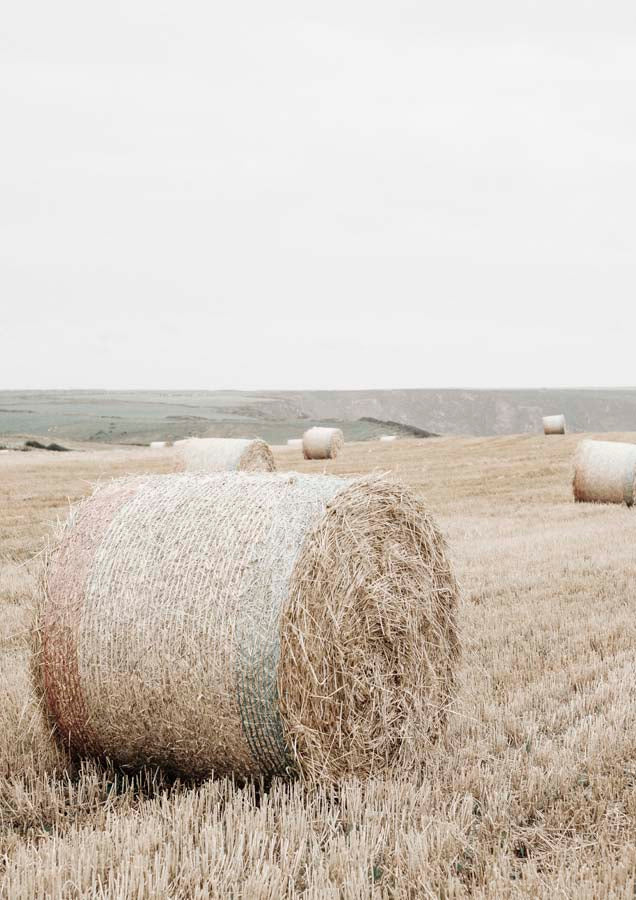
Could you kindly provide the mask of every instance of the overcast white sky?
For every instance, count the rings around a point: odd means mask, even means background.
[[[0,45],[0,388],[233,388],[519,387],[635,384],[636,286],[636,6],[632,0],[448,0],[345,0],[249,2],[28,0],[4,5]]]

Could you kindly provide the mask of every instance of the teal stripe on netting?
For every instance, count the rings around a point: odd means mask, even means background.
[[[259,641],[256,633],[247,634],[241,629],[237,635],[236,678],[238,704],[243,732],[251,752],[259,768],[267,775],[283,775],[293,769],[293,761],[289,753],[284,737],[282,721],[279,710],[279,700],[277,686],[277,668],[280,651],[278,639],[271,641]]]

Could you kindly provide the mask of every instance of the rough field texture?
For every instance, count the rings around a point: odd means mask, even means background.
[[[71,779],[51,773],[63,763],[29,694],[26,639],[37,560],[32,560],[52,522],[99,477],[167,468],[153,453],[107,451],[79,454],[6,454],[0,457],[0,683],[5,687],[0,708],[0,897],[305,897],[309,898],[422,897],[632,897],[636,880],[636,633],[634,629],[636,517],[625,505],[574,504],[571,492],[572,459],[580,434],[549,442],[542,436],[347,445],[336,462],[301,462],[297,450],[275,449],[278,467],[343,473],[393,470],[424,498],[447,533],[465,599],[459,614],[464,648],[458,698],[444,739],[432,750],[422,772],[365,783],[349,780],[337,789],[308,789],[275,781],[267,793],[219,779],[199,786],[166,783],[150,771],[131,783],[112,772],[86,768]],[[615,437],[634,442],[634,433]]]

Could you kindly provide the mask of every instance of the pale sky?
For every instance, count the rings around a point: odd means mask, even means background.
[[[4,5],[0,44],[0,388],[235,388],[256,389],[635,385],[636,324],[636,6],[632,0],[462,0],[458,2],[347,0],[248,2],[29,0]]]

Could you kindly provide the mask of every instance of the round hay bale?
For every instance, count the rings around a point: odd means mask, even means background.
[[[191,472],[246,471],[272,472],[276,470],[273,454],[268,444],[258,439],[250,439],[194,438],[180,443],[177,452],[180,470]]]
[[[326,427],[312,427],[303,434],[302,442],[304,459],[332,459],[336,457],[344,445],[344,438],[341,429]]]
[[[287,439],[287,446],[297,449],[302,449],[303,445],[303,438],[295,438],[293,439]]]
[[[545,435],[561,435],[565,434],[566,430],[565,416],[561,414],[556,415],[544,416],[542,420],[544,432]]]
[[[159,449],[169,447],[170,443],[166,441],[152,441],[149,445],[151,449]]]
[[[381,435],[379,440],[382,442],[391,442],[396,440],[397,436],[395,435]]]
[[[443,724],[453,695],[458,644],[455,616],[458,592],[443,538],[420,500],[400,485],[378,478],[356,480],[312,475],[227,473],[203,476],[183,474],[147,476],[111,482],[75,508],[57,546],[48,559],[39,628],[41,647],[38,670],[45,701],[59,735],[75,753],[106,756],[123,765],[158,764],[186,774],[234,773],[243,776],[285,774],[332,781],[348,774],[369,775],[420,763]]]
[[[573,491],[575,500],[581,502],[625,503],[629,506],[634,505],[636,490],[636,444],[585,439],[578,446],[574,464]]]

